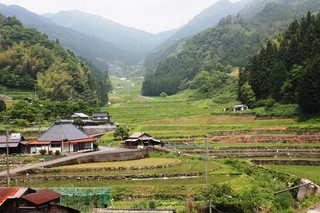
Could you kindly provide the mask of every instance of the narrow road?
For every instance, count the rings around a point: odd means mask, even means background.
[[[99,146],[100,150],[92,152],[78,153],[71,153],[68,155],[67,156],[56,159],[49,161],[39,163],[35,164],[27,165],[25,166],[12,169],[9,170],[10,175],[14,175],[21,172],[41,167],[45,167],[54,164],[59,163],[70,160],[75,159],[81,157],[94,155],[103,154],[115,153],[127,151],[128,152],[132,151],[132,150],[116,148],[106,147],[100,147]],[[6,176],[7,174],[7,170],[0,172],[0,177],[2,176]]]

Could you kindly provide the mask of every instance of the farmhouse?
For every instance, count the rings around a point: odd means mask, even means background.
[[[241,104],[239,105],[235,105],[231,107],[232,109],[232,111],[239,111],[248,110],[249,109],[247,105]]]
[[[122,143],[122,147],[129,148],[143,148],[146,146],[161,146],[164,144],[159,140],[155,139],[151,136],[149,134],[143,133],[138,133],[135,133],[130,136]]]
[[[71,120],[75,120],[79,119],[84,120],[89,120],[89,116],[83,113],[75,113],[68,118]]]
[[[87,115],[83,113],[75,113],[68,118],[71,121],[79,120],[83,121],[84,125],[87,126],[92,126],[109,125],[113,125],[114,123],[110,118],[110,116],[108,112],[94,112],[92,115],[92,119]]]
[[[49,189],[42,189],[37,191],[30,188],[10,188],[0,187],[0,212],[20,213],[27,212],[58,212],[73,213],[77,213],[81,211],[63,206],[59,205],[62,195]]]
[[[240,111],[249,110],[249,107],[247,105],[243,104],[238,104],[240,105],[234,105],[230,107],[226,108],[223,109],[224,112],[229,111]]]
[[[38,153],[42,150],[56,152],[58,149],[61,153],[74,152],[85,150],[93,150],[93,143],[97,138],[92,138],[87,135],[79,129],[74,125],[68,121],[63,121],[58,121],[52,126],[42,135],[36,140],[31,141],[27,142],[31,153]]]
[[[27,145],[26,147],[27,142],[21,133],[13,133],[9,136],[8,137],[8,141],[9,153],[26,153],[27,151]],[[0,135],[0,153],[6,153],[7,145],[7,140],[6,135]]]

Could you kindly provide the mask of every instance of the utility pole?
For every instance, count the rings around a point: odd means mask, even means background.
[[[6,167],[7,173],[7,187],[10,187],[10,178],[9,163],[9,139],[8,124],[9,119],[8,116],[5,122],[6,124],[5,128],[6,126],[6,166],[7,168]]]
[[[206,186],[206,190],[209,200],[209,213],[212,213],[211,202],[211,195],[209,193],[209,188],[208,173],[208,168],[209,154],[208,143],[207,136],[208,138],[207,134],[205,135],[206,141],[205,139],[206,149],[206,153],[205,162],[206,160],[205,166],[205,170]]]

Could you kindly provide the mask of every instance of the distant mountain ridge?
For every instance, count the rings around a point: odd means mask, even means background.
[[[75,29],[67,28],[71,26],[60,26],[49,19],[27,10],[19,6],[14,5],[8,6],[0,3],[0,13],[6,16],[15,16],[26,26],[35,28],[46,35],[53,40],[58,40],[61,45],[73,51],[78,55],[89,60],[98,67],[103,70],[107,69],[109,64],[118,63],[126,65],[135,64],[142,60],[150,49],[152,48],[174,33],[175,31],[166,32],[155,35],[139,30],[123,26],[97,16],[87,14],[77,11],[61,12],[62,16],[61,20],[66,20],[66,17],[69,17],[69,21],[65,21]],[[112,28],[113,33],[111,33],[106,30],[107,26],[102,27],[93,23],[94,22],[102,24],[106,24]],[[99,36],[96,32],[101,32],[103,36]],[[60,17],[57,15],[51,15],[51,17]],[[90,29],[85,32],[84,28]],[[73,18],[69,15],[74,14]],[[108,37],[109,34],[114,35]]]
[[[142,60],[149,51],[153,48],[158,45],[173,33],[166,33],[154,34],[150,33],[140,30],[124,26],[112,21],[106,19],[100,16],[93,15],[75,10],[70,11],[62,11],[58,13],[54,14],[48,14],[42,15],[55,23],[61,26],[72,29],[81,33],[89,35],[94,36],[105,41],[114,44],[118,48],[122,50],[122,53],[126,59],[126,62],[130,64],[135,64]]]
[[[242,0],[236,3],[232,3],[228,0],[219,0],[214,4],[204,10],[187,23],[186,25],[178,29],[176,33],[174,34],[161,44],[152,51],[146,58],[144,64],[144,68],[147,73],[152,73],[155,69],[159,62],[165,59],[175,52],[181,44],[177,44],[178,41],[183,42],[183,39],[197,34],[204,30],[208,28],[213,27],[220,21],[220,19],[228,15],[234,15],[244,8],[253,0]]]

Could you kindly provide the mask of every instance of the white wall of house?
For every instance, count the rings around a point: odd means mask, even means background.
[[[30,148],[30,153],[32,154],[36,154],[40,153],[40,150],[47,150],[47,153],[49,149],[50,151],[49,145],[31,145]]]
[[[48,145],[30,145],[30,153],[33,154],[39,154],[40,152],[40,150],[47,150],[47,155],[50,149],[51,150],[53,154],[58,150],[59,151],[62,153],[76,152],[75,148],[74,150],[74,145],[76,144],[68,143],[63,143],[62,149],[61,150],[61,146],[53,145],[54,144]],[[89,142],[81,144],[84,145],[84,149],[79,150],[77,151],[88,150],[93,150],[93,142]]]

